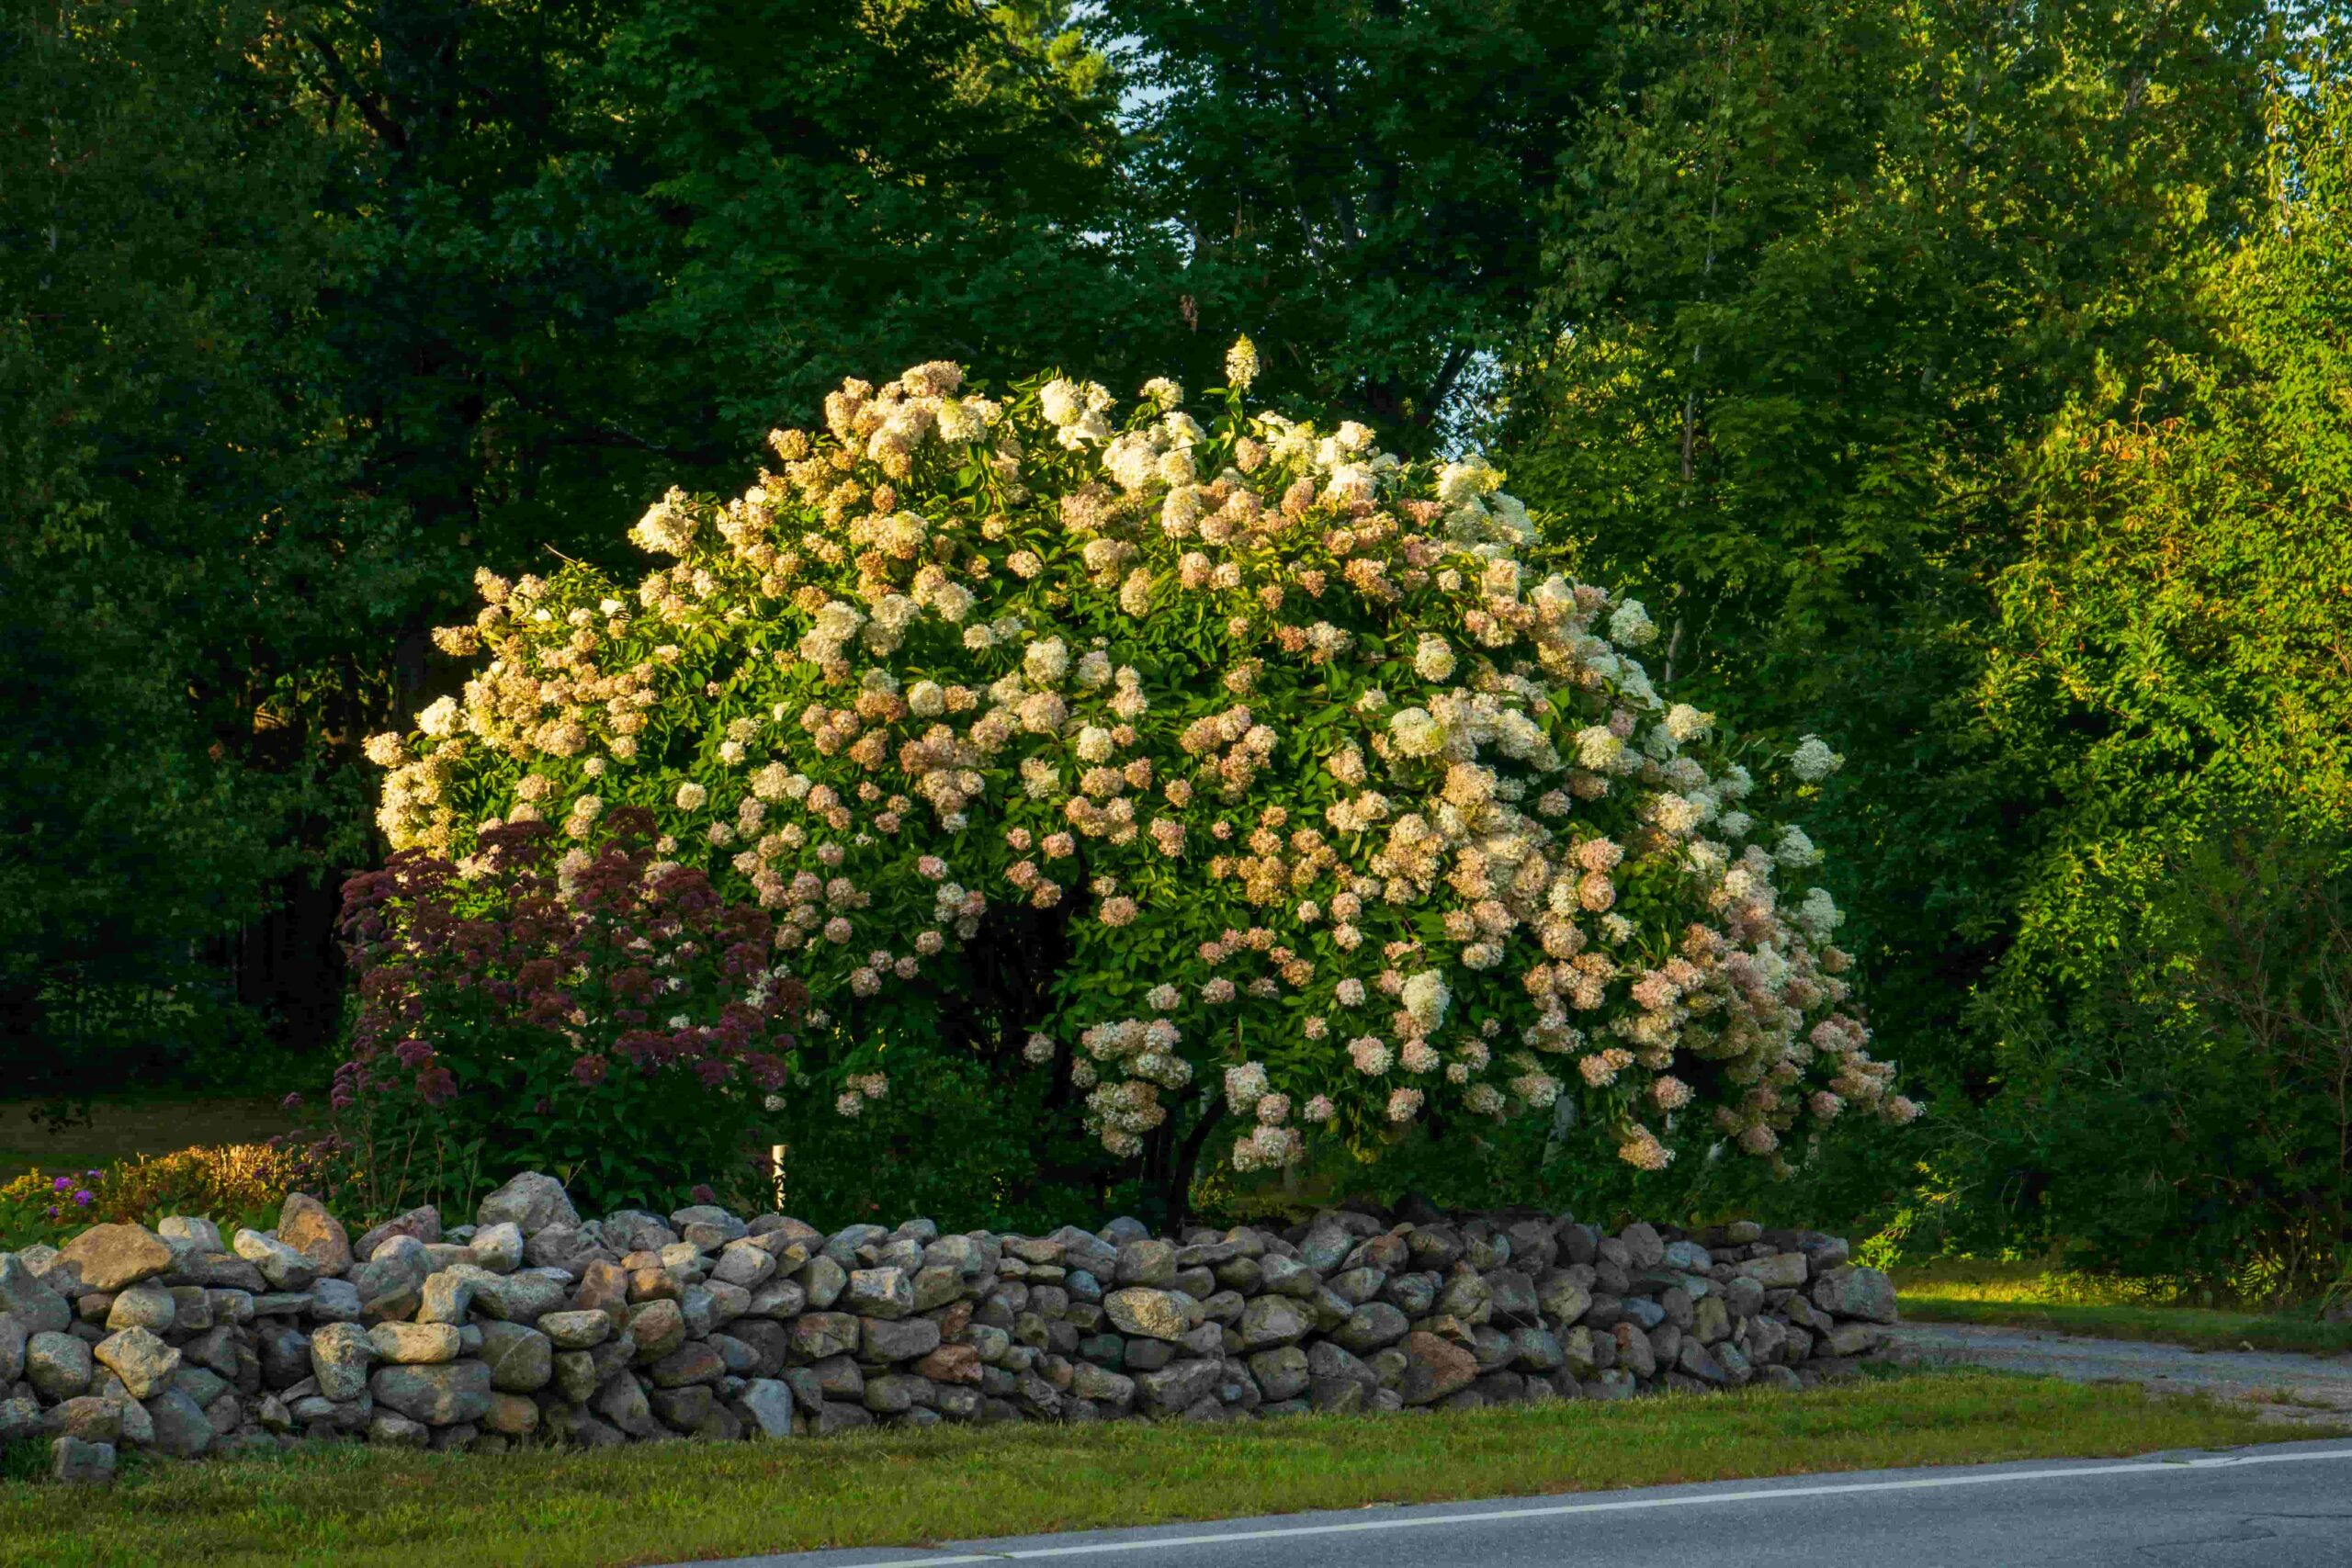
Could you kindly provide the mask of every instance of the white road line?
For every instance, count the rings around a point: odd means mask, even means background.
[[[1763,1488],[1670,1497],[1638,1498],[1246,1530],[1115,1542],[1087,1543],[900,1560],[872,1564],[872,1568],[964,1568],[972,1565],[1221,1545],[1293,1538],[1419,1529],[1591,1514],[1834,1495],[1922,1490],[2032,1481],[2166,1472],[2269,1463],[2352,1460],[2352,1448],[2314,1452],[2261,1453],[2194,1459],[1795,1487]]]

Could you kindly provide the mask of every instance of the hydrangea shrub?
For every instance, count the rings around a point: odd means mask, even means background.
[[[1207,424],[1161,379],[1125,409],[1102,387],[1055,378],[982,396],[949,364],[921,365],[880,388],[852,379],[827,400],[823,432],[775,431],[773,468],[738,497],[667,495],[630,532],[660,563],[633,587],[582,565],[510,581],[482,572],[478,619],[438,634],[444,651],[487,660],[410,736],[375,739],[390,838],[469,864],[496,824],[550,823],[583,862],[603,817],[626,805],[656,815],[661,852],[775,917],[767,984],[805,985],[815,1007],[794,1064],[852,1115],[943,1050],[1016,1057],[1057,1080],[1112,1155],[1152,1161],[1210,1145],[1241,1171],[1289,1165],[1323,1138],[1371,1154],[1419,1122],[1546,1114],[1566,1094],[1624,1161],[1658,1169],[1682,1146],[1720,1142],[1784,1165],[1811,1126],[1846,1112],[1911,1117],[1851,1000],[1833,899],[1806,877],[1819,857],[1801,826],[1773,818],[1712,716],[1660,696],[1636,655],[1657,633],[1641,604],[1549,570],[1527,513],[1483,458],[1404,463],[1352,421],[1328,431],[1243,404],[1255,360],[1244,339]],[[1768,767],[1802,785],[1839,761],[1813,738]]]

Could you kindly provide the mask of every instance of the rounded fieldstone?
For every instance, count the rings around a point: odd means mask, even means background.
[[[549,1337],[536,1329],[515,1323],[493,1322],[481,1325],[481,1342],[478,1355],[492,1369],[493,1386],[505,1393],[530,1393],[547,1385],[553,1376],[553,1348]],[[601,1318],[603,1314],[588,1314]]]
[[[59,1253],[59,1261],[75,1266],[84,1287],[92,1291],[116,1292],[172,1270],[175,1259],[172,1249],[160,1236],[138,1224],[108,1224],[95,1226],[72,1239]]]
[[[106,1327],[115,1333],[136,1326],[160,1335],[172,1329],[179,1316],[178,1303],[170,1289],[151,1280],[130,1288],[116,1295],[107,1314]]]
[[[369,1389],[377,1403],[433,1427],[479,1421],[488,1411],[492,1390],[490,1368],[477,1360],[460,1360],[426,1365],[396,1365],[379,1368],[369,1381]]]
[[[33,1335],[26,1345],[24,1376],[44,1401],[54,1404],[84,1393],[89,1389],[95,1369],[91,1350],[87,1343],[62,1332],[43,1332]]]
[[[505,1223],[514,1223],[526,1238],[554,1224],[577,1227],[582,1222],[559,1180],[539,1172],[523,1172],[514,1177],[482,1200],[476,1213],[476,1227],[485,1228]]]
[[[446,1323],[408,1323],[384,1322],[368,1330],[368,1338],[377,1355],[392,1365],[428,1365],[457,1360],[461,1349],[458,1327]]]
[[[542,1314],[536,1325],[557,1349],[580,1350],[593,1348],[609,1337],[614,1327],[611,1316],[600,1310],[557,1312]]]
[[[130,1327],[108,1337],[93,1349],[93,1359],[115,1373],[132,1398],[143,1401],[155,1395],[169,1383],[181,1366],[182,1354],[145,1327]]]
[[[1363,1356],[1405,1338],[1411,1325],[1402,1311],[1385,1302],[1373,1302],[1357,1308],[1348,1320],[1331,1332],[1330,1338],[1346,1349]]]
[[[1192,1325],[1185,1298],[1174,1292],[1145,1287],[1130,1287],[1114,1292],[1103,1300],[1103,1308],[1111,1322],[1126,1335],[1171,1341],[1180,1340]]]

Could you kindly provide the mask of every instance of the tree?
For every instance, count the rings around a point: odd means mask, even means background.
[[[0,114],[15,165],[0,187],[0,267],[11,305],[0,325],[0,689],[7,692],[9,758],[0,772],[0,829],[9,847],[0,878],[0,974],[12,1055],[35,1082],[72,1066],[52,1045],[84,1027],[76,1004],[96,996],[133,1009],[132,1043],[149,1067],[209,1025],[196,955],[262,909],[277,878],[300,873],[304,853],[353,854],[358,781],[337,772],[319,738],[293,728],[325,646],[369,629],[368,589],[400,571],[382,551],[381,513],[339,495],[345,465],[328,439],[334,407],[313,345],[323,247],[307,220],[324,176],[324,156],[285,87],[254,61],[269,31],[265,7],[234,3],[198,7],[9,6],[0,44]],[[334,1015],[333,987],[288,998]]]
[[[1980,1096],[1996,1071],[1965,1009],[2016,936],[2018,874],[2056,802],[2048,776],[2018,768],[1978,722],[1973,700],[1995,576],[2021,558],[2029,530],[2019,454],[2033,448],[2074,392],[2101,376],[2143,378],[2161,354],[2204,340],[2199,280],[2261,208],[2263,71],[2295,34],[2288,17],[2256,3],[2133,8],[1930,2],[1890,11],[1837,4],[1678,4],[1642,7],[1622,31],[1614,109],[1597,115],[1562,178],[1548,262],[1547,334],[1514,367],[1506,422],[1516,481],[1591,563],[1659,607],[1672,687],[1780,737],[1821,730],[1858,761],[1831,788],[1835,818],[1824,824],[1865,940],[1876,1021],[1910,1058]]]
[[[1105,7],[1098,30],[1124,63],[1136,103],[1126,210],[1139,254],[1169,258],[1155,269],[1197,333],[1178,369],[1195,378],[1213,376],[1217,348],[1238,331],[1251,333],[1266,358],[1268,392],[1297,396],[1307,406],[1361,408],[1418,449],[1434,443],[1495,353],[1518,334],[1535,300],[1543,217],[1530,195],[1548,186],[1564,141],[1596,86],[1602,8],[1510,0],[1252,0],[1247,4],[1123,0]]]
[[[2098,1261],[2188,1276],[2224,1289],[2312,1291],[2340,1273],[2352,1177],[2346,1159],[2346,838],[2352,829],[2352,571],[2346,564],[2352,438],[2342,404],[2352,365],[2343,324],[2352,318],[2352,188],[2346,188],[2352,101],[2337,63],[2324,62],[2303,89],[2273,97],[2269,210],[2241,249],[2214,266],[2204,286],[2218,340],[2205,352],[2165,355],[2135,385],[2086,389],[2071,402],[2035,453],[2021,558],[1998,577],[1975,715],[2009,769],[2045,782],[2052,798],[2034,840],[2016,852],[2015,942],[1989,987],[1988,1024],[2002,1090],[1986,1109],[1976,1151],[1945,1162],[1949,1176],[2002,1201],[1973,1223],[2080,1241]],[[2089,1150],[2052,1131],[2089,1125],[2110,1132]],[[2144,1238],[2161,1235],[2176,1256],[2152,1258]]]

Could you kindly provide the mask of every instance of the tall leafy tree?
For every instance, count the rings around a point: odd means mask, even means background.
[[[376,510],[341,496],[348,469],[332,443],[335,401],[317,344],[318,282],[328,251],[311,221],[326,159],[290,88],[259,62],[271,25],[265,6],[224,0],[197,6],[9,4],[0,14],[0,128],[9,164],[0,193],[0,689],[8,711],[0,792],[0,987],[13,1061],[36,1073],[54,1060],[24,1046],[44,1030],[66,1029],[93,995],[148,1003],[192,977],[191,957],[263,908],[277,878],[300,874],[304,852],[353,851],[362,794],[291,720],[307,696],[306,669],[373,630],[355,586],[399,575]],[[194,1026],[184,992],[147,1037],[185,1036]],[[304,999],[332,1013],[334,995],[314,990]]]
[[[1598,79],[1601,6],[1525,0],[1112,0],[1100,23],[1128,71],[1134,119],[1127,209],[1140,254],[1164,254],[1170,308],[1196,328],[1194,372],[1214,379],[1215,356],[1238,331],[1256,335],[1272,389],[1365,412],[1430,441],[1532,309],[1544,225],[1536,198]]]
[[[2264,67],[2285,48],[2286,21],[2257,0],[2213,0],[2139,9],[1921,0],[1891,10],[1831,0],[1674,0],[1636,7],[1623,28],[1612,97],[1565,164],[1547,266],[1545,333],[1514,366],[1506,423],[1519,437],[1514,478],[1606,573],[1641,584],[1663,627],[1675,691],[1791,737],[1819,731],[1853,760],[1831,787],[1879,1023],[1910,1064],[1935,1063],[1978,1093],[1995,1072],[1984,1053],[1955,1050],[1969,998],[2013,939],[2021,851],[2045,830],[2052,781],[2018,769],[1976,722],[1973,703],[1994,575],[2020,558],[2025,511],[2017,461],[2077,388],[2202,338],[2199,280],[2259,207]]]

